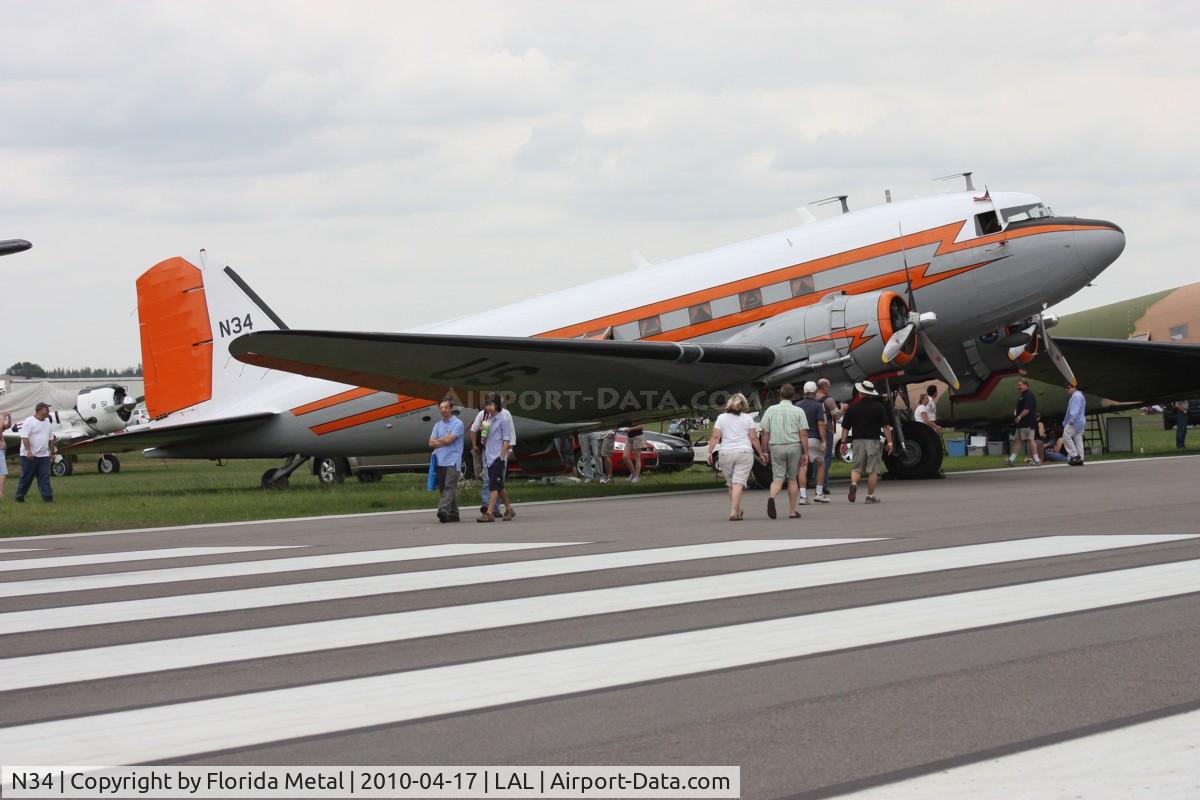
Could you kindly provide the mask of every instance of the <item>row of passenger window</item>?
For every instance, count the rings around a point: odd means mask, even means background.
[[[814,293],[814,283],[811,274],[736,294],[623,324],[610,329],[601,329],[587,333],[582,338],[604,338],[622,340],[632,340],[648,338],[663,333],[700,324],[744,311],[749,311],[763,306]]]

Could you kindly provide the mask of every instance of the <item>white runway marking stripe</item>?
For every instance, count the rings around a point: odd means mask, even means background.
[[[770,593],[811,587],[1007,562],[1085,553],[1194,538],[1188,535],[1107,535],[1099,536],[1060,536],[1008,541],[739,572],[731,574],[361,617],[60,652],[0,660],[0,691],[250,659],[256,659],[587,616]]]
[[[9,764],[132,764],[471,711],[503,705],[878,644],[1200,592],[1200,560],[1179,562],[793,617],[427,669],[0,728],[0,750]]]
[[[47,548],[0,548],[0,554],[18,553],[25,552],[32,552],[44,550]]]
[[[0,613],[0,634],[45,630],[255,608],[526,579],[720,557],[728,557],[834,545],[881,541],[876,538],[849,538],[843,539],[745,540],[540,559],[528,561],[324,581],[57,608]]]
[[[139,551],[111,552],[12,560],[0,561],[0,571],[12,571],[80,566],[160,559],[194,557],[258,552],[305,547],[280,545],[276,546],[178,547]]]
[[[352,566],[458,556],[588,544],[584,542],[533,543],[462,543],[348,552],[264,560],[44,579],[6,582],[0,583],[0,597],[20,597],[34,595],[211,579],[282,573],[335,567]]]
[[[974,800],[1022,798],[1088,798],[1094,800],[1125,798],[1194,798],[1200,795],[1200,711],[1191,711],[954,768],[841,796],[846,798],[892,800],[970,797]]]

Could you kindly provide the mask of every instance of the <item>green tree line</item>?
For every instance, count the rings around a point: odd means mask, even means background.
[[[82,378],[87,379],[96,378],[141,377],[143,373],[141,364],[120,369],[82,367],[78,368],[68,368],[58,367],[46,369],[33,362],[17,362],[7,369],[6,374],[13,377],[36,378]]]

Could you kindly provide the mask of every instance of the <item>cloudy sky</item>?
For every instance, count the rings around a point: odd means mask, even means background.
[[[797,207],[816,198],[846,192],[857,206],[879,203],[885,186],[899,198],[945,189],[930,178],[971,168],[990,187],[1034,192],[1061,214],[1113,219],[1128,233],[1127,252],[1098,281],[1059,309],[1070,311],[1196,280],[1200,98],[1200,25],[1190,3],[687,2],[579,3],[26,2],[0,1],[0,238],[30,238],[35,249],[0,261],[7,313],[0,366],[27,359],[47,366],[122,366],[140,361],[133,280],[154,262],[204,248],[230,262],[291,326],[396,331],[631,269],[631,250],[662,260],[798,224]]]

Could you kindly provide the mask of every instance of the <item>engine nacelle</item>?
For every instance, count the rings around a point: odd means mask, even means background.
[[[728,342],[761,344],[776,348],[780,354],[780,366],[764,378],[768,384],[777,384],[828,366],[838,366],[854,381],[903,367],[916,357],[918,336],[910,336],[904,347],[891,362],[884,363],[882,356],[884,346],[894,333],[908,324],[909,307],[905,299],[897,292],[886,290],[854,295],[840,294],[827,296],[816,304],[777,315],[741,332]]]
[[[97,434],[113,433],[124,429],[130,420],[135,403],[130,401],[125,387],[114,384],[87,388],[78,393],[75,410],[89,430]]]

